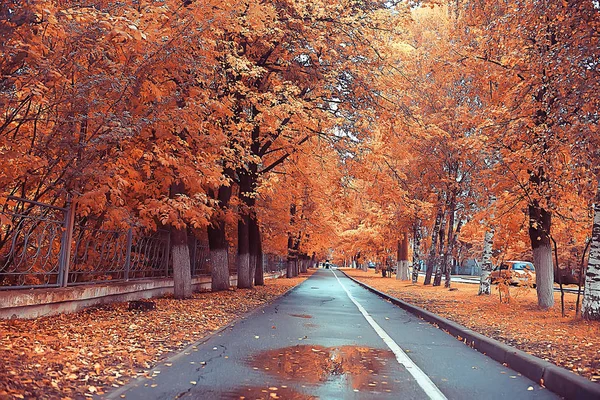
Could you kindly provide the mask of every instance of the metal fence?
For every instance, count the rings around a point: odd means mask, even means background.
[[[98,229],[89,219],[76,220],[71,207],[59,207],[10,196],[0,211],[0,290],[42,287],[54,287],[105,282],[167,277],[171,276],[169,231],[160,230],[149,234],[138,229],[118,230]],[[209,249],[208,243],[191,236],[189,242],[192,277],[210,276]],[[263,268],[266,273],[279,271],[286,268],[285,258],[266,253],[263,258]],[[237,250],[232,246],[228,252],[229,269],[230,275],[237,274]]]
[[[263,271],[266,273],[272,273],[282,271],[287,269],[287,259],[288,258],[273,254],[264,254],[263,259]]]
[[[68,209],[26,200],[10,197],[0,210],[0,285],[22,288],[52,286],[60,286],[62,278],[61,273],[66,258],[64,245],[65,237],[69,214]]]

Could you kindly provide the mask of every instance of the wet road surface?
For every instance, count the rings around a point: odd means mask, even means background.
[[[451,336],[358,286],[337,270],[318,270],[313,276],[283,297],[218,334],[190,347],[160,364],[151,371],[152,378],[140,378],[106,396],[111,399],[290,399],[294,400],[325,399],[554,399],[559,397],[533,382],[463,344]]]

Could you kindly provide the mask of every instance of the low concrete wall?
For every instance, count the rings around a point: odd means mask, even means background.
[[[0,319],[21,318],[34,318],[42,316],[73,312],[77,311],[89,306],[163,296],[173,292],[173,280],[165,278],[123,282],[119,282],[77,286],[64,288],[52,288],[17,290],[4,291],[0,292]],[[209,276],[194,278],[192,282],[194,290],[210,290],[211,280]],[[284,275],[285,271],[265,275],[265,279],[273,279]],[[230,286],[237,286],[237,274],[230,277]]]

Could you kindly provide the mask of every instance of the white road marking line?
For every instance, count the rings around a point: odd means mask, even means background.
[[[440,390],[430,379],[407,355],[400,347],[385,331],[381,326],[377,324],[373,318],[368,313],[365,309],[350,293],[342,283],[335,272],[331,271],[352,302],[355,304],[364,317],[395,355],[397,360],[414,378],[430,399],[435,400],[447,400],[445,396]]]

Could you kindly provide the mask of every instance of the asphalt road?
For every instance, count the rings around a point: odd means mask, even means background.
[[[318,270],[313,276],[274,303],[254,313],[218,334],[194,345],[158,365],[151,373],[151,378],[142,377],[106,395],[111,399],[276,399],[453,399],[557,399],[557,396],[524,377],[470,348],[446,333],[387,302],[357,285],[336,270]]]

